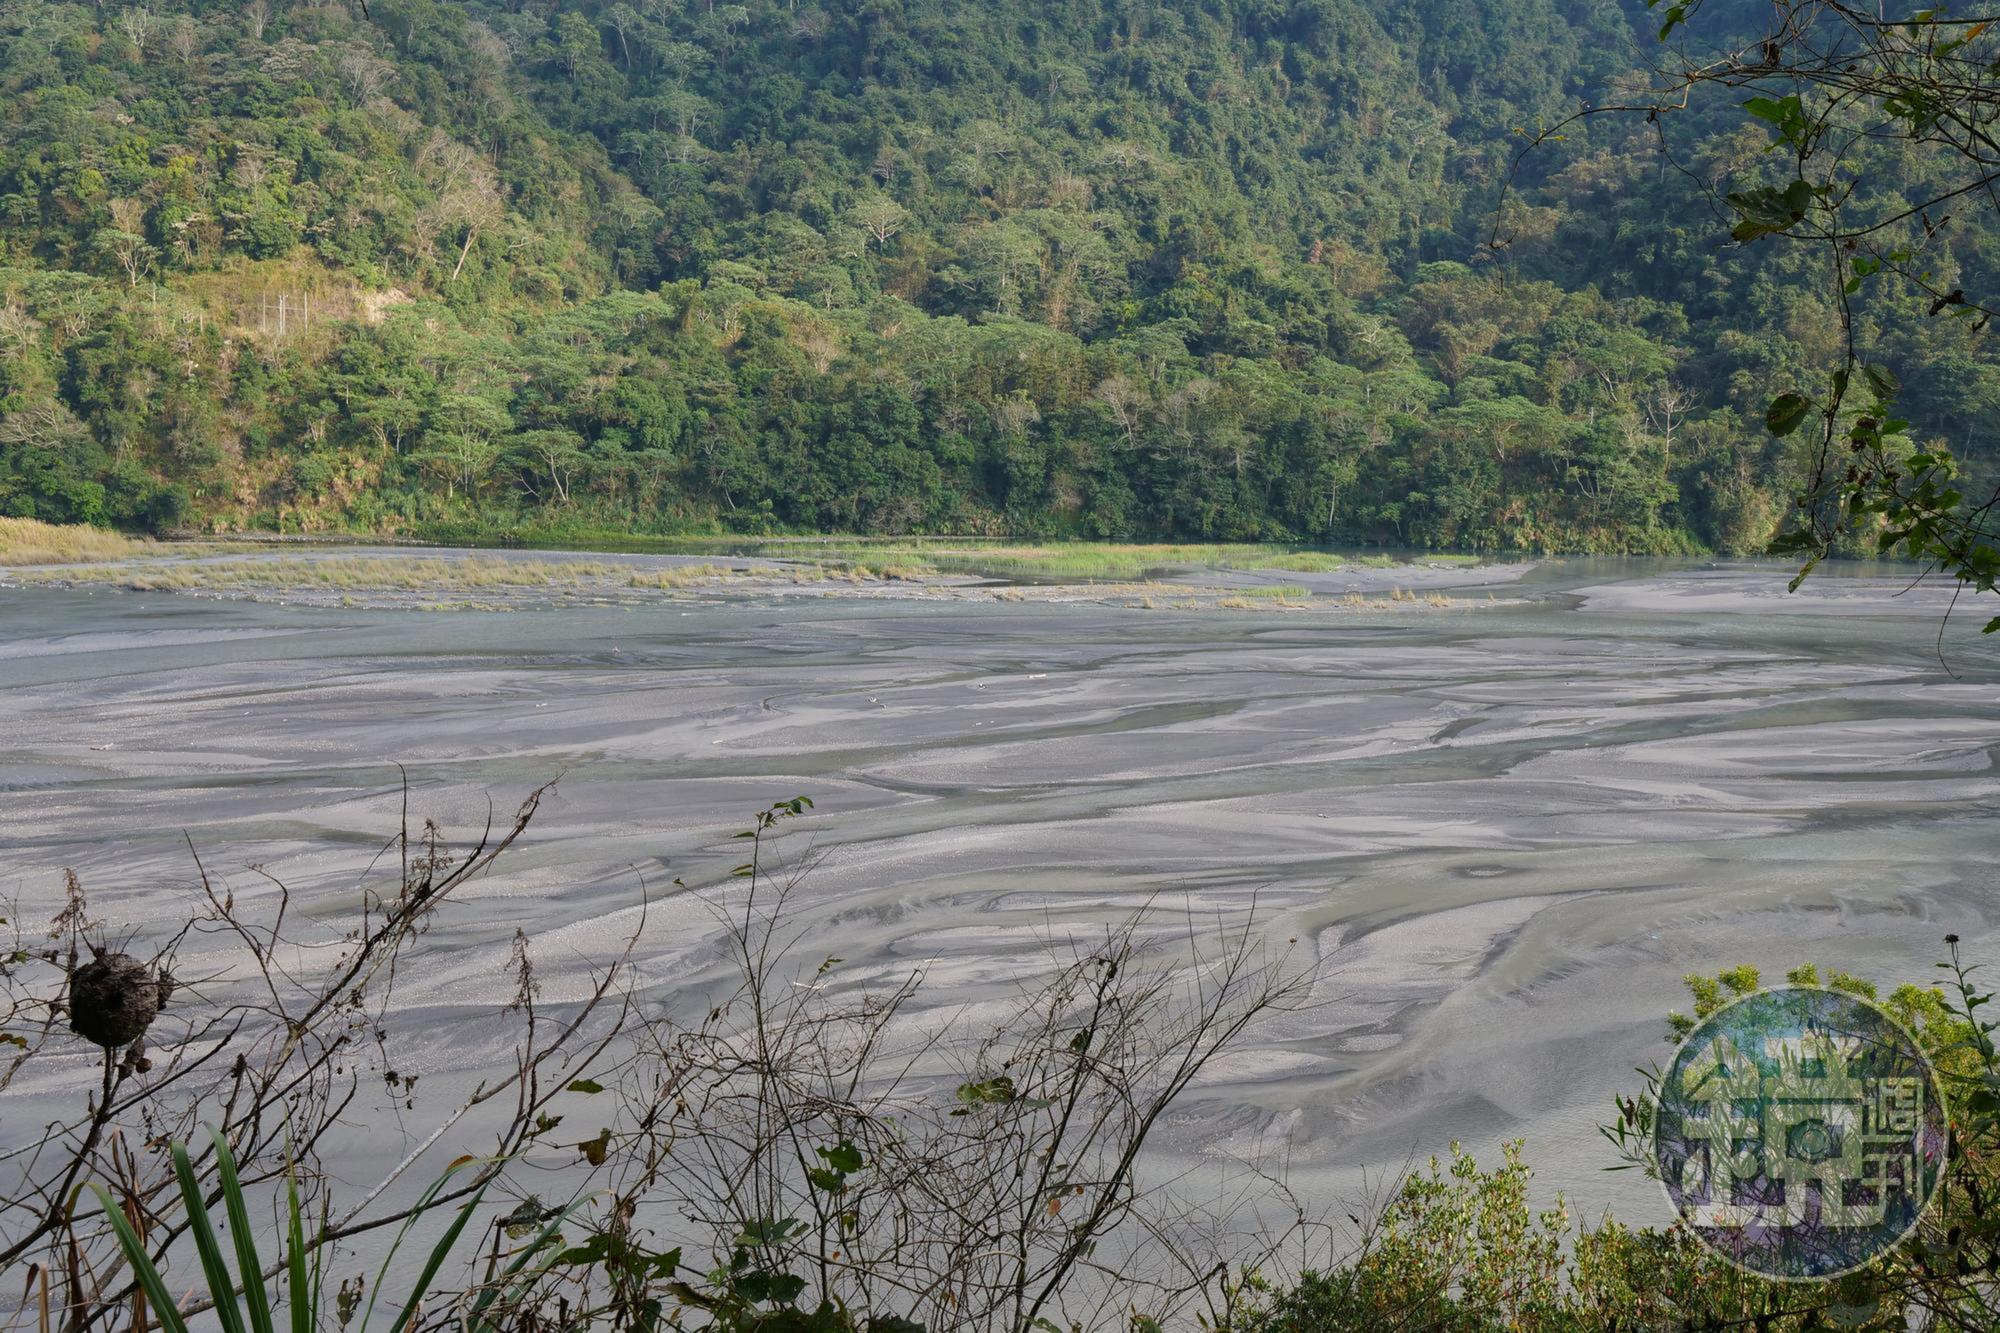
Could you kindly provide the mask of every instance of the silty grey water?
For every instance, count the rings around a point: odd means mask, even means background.
[[[1977,957],[2000,953],[1993,891],[2000,655],[1963,612],[1938,645],[1946,591],[1844,571],[1789,599],[1772,565],[1568,561],[1496,586],[1503,602],[1448,611],[1252,613],[761,595],[649,606],[452,614],[291,606],[109,591],[0,588],[0,895],[46,911],[73,865],[115,923],[187,919],[193,876],[184,834],[247,895],[257,862],[334,920],[397,817],[401,763],[417,810],[466,833],[553,775],[563,782],[523,846],[449,911],[405,980],[400,1019],[422,1044],[414,1071],[449,1082],[501,1060],[502,961],[516,925],[530,932],[554,1000],[615,949],[650,896],[640,973],[655,1013],[683,1014],[715,977],[711,921],[689,895],[726,885],[749,814],[779,798],[811,795],[816,816],[784,845],[817,858],[799,899],[814,945],[860,977],[927,965],[930,1002],[995,1013],[1056,937],[1156,898],[1232,919],[1254,902],[1272,939],[1298,938],[1322,960],[1314,1006],[1265,1026],[1194,1093],[1165,1150],[1205,1159],[1262,1152],[1287,1160],[1294,1183],[1327,1200],[1458,1139],[1484,1150],[1519,1135],[1544,1191],[1561,1188],[1580,1211],[1663,1221],[1664,1203],[1634,1174],[1614,1175],[1594,1129],[1636,1066],[1666,1057],[1662,1019],[1684,975],[1749,961],[1773,976],[1804,960],[1891,981],[1927,979],[1948,929]]]

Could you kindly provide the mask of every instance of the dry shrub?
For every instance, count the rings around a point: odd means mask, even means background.
[[[649,1300],[719,1326],[979,1330],[1124,1326],[1136,1316],[1165,1321],[1227,1315],[1231,1285],[1299,1231],[1304,1216],[1281,1182],[1247,1165],[1235,1182],[1245,1193],[1208,1208],[1148,1179],[1142,1154],[1168,1112],[1213,1060],[1259,1018],[1304,997],[1311,977],[1264,949],[1253,922],[1231,928],[1148,910],[1119,923],[1049,939],[1051,969],[1020,990],[1001,1018],[920,1022],[909,1011],[926,984],[924,971],[846,984],[839,959],[815,953],[787,909],[798,875],[772,872],[770,841],[777,826],[810,806],[800,798],[759,817],[740,895],[713,903],[731,964],[729,989],[689,1026],[664,1021],[643,1027],[616,1078],[601,1072],[604,1127],[591,1148],[602,1165],[589,1184],[606,1192],[584,1251],[621,1260],[552,1271],[542,1285],[513,1297],[512,1316],[525,1326],[641,1323]],[[1279,1215],[1245,1224],[1246,1198]],[[819,1322],[789,1324],[773,1308]]]
[[[199,911],[147,957],[106,946],[77,881],[43,941],[1,954],[0,1029],[20,1045],[0,1082],[79,1052],[64,1030],[65,997],[116,995],[113,1016],[72,1006],[72,1023],[100,1044],[95,1088],[76,1087],[73,1112],[0,1148],[0,1267],[21,1267],[68,1328],[114,1328],[137,1306],[102,1213],[76,1211],[84,1183],[106,1184],[170,1275],[190,1271],[189,1219],[174,1190],[170,1143],[204,1144],[197,1127],[219,1128],[247,1190],[277,1196],[291,1177],[304,1181],[316,1255],[336,1257],[424,1211],[417,1190],[451,1156],[462,1164],[427,1204],[448,1210],[493,1184],[513,1198],[478,1209],[477,1263],[425,1303],[433,1312],[485,1303],[482,1330],[626,1329],[682,1321],[722,1328],[1030,1330],[1200,1318],[1220,1327],[1242,1286],[1305,1221],[1282,1182],[1244,1163],[1234,1195],[1208,1207],[1148,1178],[1146,1147],[1209,1064],[1261,1017],[1304,998],[1312,978],[1264,946],[1258,928],[1143,911],[1117,924],[1048,935],[1049,966],[982,1022],[920,1020],[912,1011],[925,971],[849,981],[839,959],[813,954],[788,908],[800,875],[776,864],[775,835],[812,804],[799,797],[760,814],[733,892],[710,900],[728,979],[707,1008],[637,1023],[625,965],[645,925],[599,968],[582,999],[551,1013],[541,1005],[524,937],[511,961],[517,1036],[511,1062],[466,1094],[422,1108],[401,1063],[395,984],[431,954],[418,947],[450,893],[489,869],[530,825],[546,789],[460,852],[432,824],[389,841],[396,868],[385,890],[364,894],[357,923],[333,942],[291,922],[291,893],[276,882],[253,904],[200,873]],[[394,1165],[366,1183],[332,1156],[331,1137],[371,1081],[388,1091],[398,1114],[369,1113],[366,1130],[400,1136]],[[230,942],[250,981],[211,996],[200,979],[171,986],[178,951],[195,932]],[[220,1193],[213,1150],[194,1154],[204,1188]],[[330,961],[303,971],[315,945]]]
[[[13,917],[11,947],[0,947],[0,1050],[12,1050],[0,1073],[0,1098],[29,1096],[16,1086],[33,1071],[43,1100],[68,1105],[42,1124],[11,1115],[0,1148],[0,1271],[25,1274],[25,1286],[70,1330],[112,1327],[136,1297],[101,1213],[80,1211],[83,1185],[107,1185],[164,1265],[188,1232],[169,1151],[170,1142],[207,1143],[204,1126],[221,1131],[246,1188],[274,1189],[289,1175],[301,1184],[317,1219],[312,1241],[319,1252],[400,1222],[414,1213],[409,1176],[436,1171],[442,1143],[476,1149],[481,1165],[459,1173],[432,1206],[468,1197],[494,1179],[535,1140],[564,1073],[597,1057],[623,1024],[623,955],[605,960],[585,999],[554,1018],[540,1012],[525,940],[516,940],[512,1005],[518,1031],[509,1066],[447,1105],[419,1109],[394,1016],[398,977],[422,961],[421,943],[450,895],[488,870],[528,827],[548,789],[531,793],[510,822],[489,826],[469,847],[454,850],[436,824],[402,828],[377,857],[392,870],[382,887],[365,886],[356,917],[331,933],[294,911],[291,890],[265,876],[265,892],[242,899],[199,867],[194,909],[141,960],[137,943],[109,946],[75,875],[68,875],[66,903],[37,939]],[[368,1122],[371,1136],[397,1146],[395,1162],[376,1179],[359,1181],[326,1158],[329,1142],[369,1085],[386,1091],[400,1113]],[[226,969],[247,981],[183,977],[175,959],[193,936],[223,943]],[[193,1159],[203,1190],[217,1189],[217,1162],[211,1148]],[[87,1053],[97,1075],[79,1081],[77,1056]]]

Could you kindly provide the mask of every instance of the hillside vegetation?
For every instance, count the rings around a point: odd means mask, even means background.
[[[1803,466],[1761,423],[1769,395],[1838,355],[1824,278],[1807,252],[1732,246],[1696,179],[1727,189],[1779,168],[1733,104],[1695,109],[1660,134],[1639,117],[1597,119],[1528,156],[1515,194],[1502,198],[1521,135],[1615,91],[1650,55],[1654,20],[1613,0],[1216,0],[616,2],[198,0],[154,9],[22,0],[0,22],[0,513],[58,523],[386,531],[840,531],[1622,551],[1761,548]],[[1916,429],[1965,451],[2000,387],[1987,351],[1884,297],[1869,332],[1896,360]],[[1953,237],[1950,264],[1988,267],[1991,238],[1974,227]]]

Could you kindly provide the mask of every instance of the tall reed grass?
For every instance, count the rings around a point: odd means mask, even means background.
[[[73,563],[121,558],[157,551],[159,543],[136,540],[108,530],[82,525],[53,525],[29,518],[0,517],[0,565],[15,566]]]

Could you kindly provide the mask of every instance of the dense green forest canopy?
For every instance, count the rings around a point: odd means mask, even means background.
[[[1735,244],[1709,193],[1783,178],[1769,138],[1725,99],[1653,125],[1638,117],[1593,119],[1513,166],[1525,136],[1643,78],[1658,24],[1639,0],[762,0],[369,0],[201,0],[152,6],[21,0],[0,22],[0,512],[62,521],[394,531],[508,527],[939,532],[1355,542],[1541,550],[1649,551],[1761,549],[1802,475],[1798,446],[1764,430],[1766,401],[1841,355],[1826,276],[1810,253]],[[1920,301],[1883,294],[1861,317],[1900,377],[1913,430],[1984,466],[1975,431],[2000,401],[2000,366],[1976,332],[1926,322]],[[1950,264],[1993,267],[1994,230],[1970,225],[1951,239]]]

